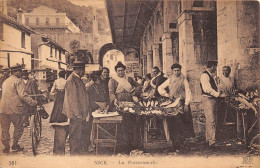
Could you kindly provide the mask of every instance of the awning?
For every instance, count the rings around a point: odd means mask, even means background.
[[[107,4],[108,15],[111,29],[113,42],[115,44],[121,48],[129,47],[137,49],[141,46],[140,45],[141,39],[147,25],[158,3],[158,0],[106,0]]]

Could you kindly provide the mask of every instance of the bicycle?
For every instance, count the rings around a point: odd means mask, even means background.
[[[32,150],[35,157],[37,154],[37,148],[40,141],[41,136],[42,132],[42,124],[41,117],[38,110],[38,106],[37,109],[35,113],[30,115],[30,133],[32,144]]]
[[[32,144],[32,151],[35,157],[37,154],[37,148],[41,138],[42,132],[42,118],[45,119],[49,118],[48,117],[48,115],[45,110],[41,103],[37,105],[37,110],[33,113],[30,114],[30,133]],[[29,95],[32,97],[39,97],[46,96],[43,94],[40,94],[36,95]],[[39,100],[38,101],[39,103]]]

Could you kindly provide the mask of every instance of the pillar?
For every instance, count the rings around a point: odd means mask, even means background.
[[[165,76],[169,76],[172,72],[171,69],[171,65],[172,65],[174,61],[172,52],[172,48],[171,33],[167,32],[168,33],[164,33],[163,37],[162,35],[162,40],[163,56],[163,72],[167,75]]]
[[[149,51],[147,51],[147,73],[148,73],[152,72],[153,62],[153,51],[151,50]]]
[[[153,66],[157,66],[160,70],[162,70],[162,66],[159,53],[159,44],[154,44],[153,47]]]
[[[192,93],[192,102],[198,103],[202,102],[201,101],[200,76],[206,67],[206,62],[209,60],[217,60],[217,48],[216,43],[217,39],[216,32],[216,16],[214,11],[190,11],[186,10],[178,17],[179,31],[179,62],[182,66],[182,72],[187,78],[189,82]]]

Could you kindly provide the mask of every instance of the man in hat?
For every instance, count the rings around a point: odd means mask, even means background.
[[[187,79],[181,74],[181,70],[182,66],[180,64],[176,63],[171,66],[171,68],[173,73],[163,84],[158,87],[158,91],[162,96],[167,97],[174,100],[180,97],[181,99],[181,106],[183,106],[184,112],[185,113],[180,113],[175,116],[170,117],[166,118],[169,127],[170,137],[172,141],[172,149],[175,150],[182,146],[184,143],[184,139],[187,138],[193,137],[195,136],[193,128],[193,124],[192,119],[190,107],[189,105],[191,100],[191,93]],[[169,93],[167,93],[166,88],[169,88]]]
[[[200,85],[202,92],[202,102],[206,119],[206,141],[209,147],[215,147],[219,146],[216,142],[216,136],[215,138],[216,132],[216,122],[217,102],[217,98],[227,96],[225,95],[227,94],[218,92],[218,90],[216,82],[212,74],[216,72],[217,62],[218,61],[208,61],[207,64],[207,68],[202,74],[200,78]]]
[[[24,81],[25,87],[25,91],[30,95],[35,95],[39,93],[38,89],[38,85],[36,81],[37,80],[31,79],[29,79],[29,74],[31,74],[27,71],[29,70],[24,69],[22,72],[22,78],[21,76],[23,83]],[[26,107],[26,111],[24,112],[23,123],[24,127],[25,127],[29,126],[29,117],[30,113],[34,113],[37,110],[36,107],[31,107],[27,105]],[[36,100],[35,98],[32,99]]]
[[[25,86],[22,80],[20,79],[22,75],[22,68],[21,64],[11,68],[12,74],[11,76],[4,81],[3,86],[3,91],[1,103],[0,108],[0,119],[2,131],[2,142],[5,148],[4,148],[3,152],[5,153],[9,153],[10,149],[10,136],[9,131],[11,122],[12,122],[14,126],[13,141],[12,150],[19,151],[24,149],[19,146],[18,142],[21,137],[23,133],[23,115],[22,115],[25,109],[25,105],[35,106],[37,105],[37,101],[33,100],[26,92],[25,90]]]
[[[88,130],[88,124],[91,113],[90,114],[89,101],[89,96],[87,93],[86,88],[84,84],[81,79],[81,78],[84,74],[85,70],[85,63],[80,61],[75,61],[73,64],[73,70],[72,74],[68,77],[65,87],[65,93],[62,113],[66,115],[70,120],[69,130],[70,144],[70,154],[73,155],[80,155],[84,154],[85,151],[90,143],[90,130]]]

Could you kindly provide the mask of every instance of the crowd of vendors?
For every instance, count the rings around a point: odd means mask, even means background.
[[[115,67],[116,75],[111,78],[109,74],[110,70],[104,66],[101,71],[96,71],[90,74],[85,74],[85,66],[84,62],[78,61],[73,62],[73,72],[67,77],[65,70],[58,73],[59,78],[54,83],[50,92],[51,95],[55,95],[54,105],[50,118],[50,122],[55,130],[53,152],[56,155],[64,155],[67,137],[69,139],[70,155],[80,155],[87,154],[93,147],[91,140],[92,120],[93,122],[92,112],[98,110],[103,113],[113,112],[119,110],[120,103],[125,102],[143,102],[147,104],[152,102],[155,108],[155,102],[159,102],[158,106],[164,102],[171,102],[172,107],[167,109],[169,114],[177,105],[181,110],[173,115],[165,116],[169,132],[170,139],[172,143],[170,151],[181,150],[186,138],[191,139],[195,137],[190,103],[192,99],[192,91],[189,86],[189,82],[181,72],[182,68],[181,64],[176,63],[171,66],[172,71],[172,75],[167,79],[157,66],[152,68],[152,74],[146,74],[144,80],[141,76],[134,79],[130,77],[126,78],[126,67],[122,62],[118,62]],[[24,150],[18,143],[23,133],[23,128],[28,126],[29,111],[34,111],[38,101],[31,99],[29,95],[33,95],[38,93],[37,80],[27,70],[23,70],[21,66],[16,66],[7,71],[2,71],[1,82],[1,94],[0,117],[2,132],[2,142],[4,146],[4,153],[9,153],[10,149],[10,136],[9,131],[11,122],[14,126],[14,130],[12,150]],[[202,101],[206,122],[206,139],[205,144],[210,148],[216,148],[220,145],[216,139],[217,124],[224,122],[225,115],[224,110],[225,99],[231,95],[235,95],[237,88],[235,79],[229,76],[231,71],[230,66],[224,66],[222,70],[223,74],[217,77],[215,75],[217,65],[217,61],[208,61],[206,70],[201,74],[200,85],[202,92]],[[140,144],[141,140],[140,134],[142,122],[141,116],[134,113],[120,113],[123,117],[123,121],[119,128],[118,137],[118,142],[122,152],[128,153],[132,150],[141,148]],[[237,137],[242,139],[241,130],[241,116],[236,113]],[[157,118],[152,121],[158,130],[163,129],[162,119]],[[252,106],[252,110],[257,115],[256,107]],[[176,100],[178,100],[178,104],[173,105]],[[259,93],[255,92],[255,97]],[[221,107],[218,106],[222,103]]]

